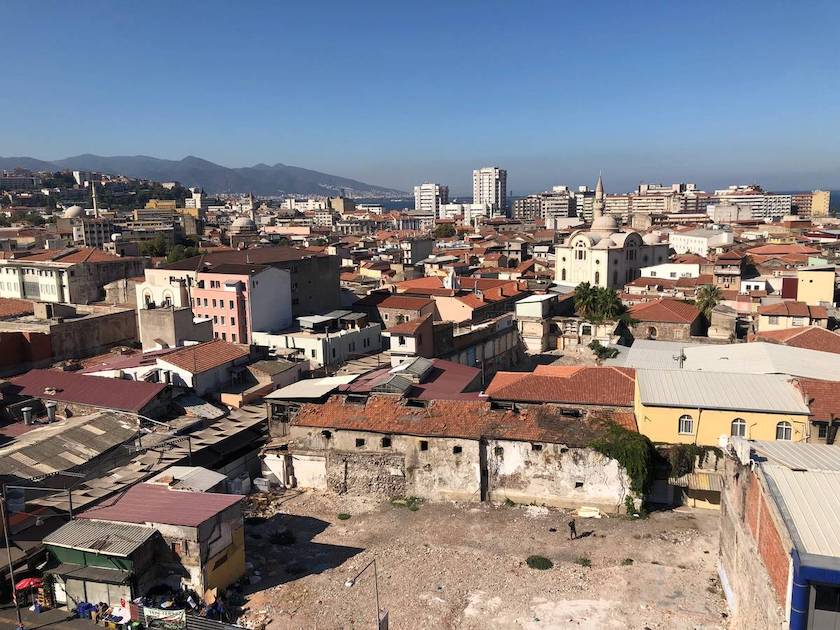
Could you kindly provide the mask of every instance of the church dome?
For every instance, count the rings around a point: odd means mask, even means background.
[[[661,238],[659,234],[651,232],[643,236],[643,242],[648,245],[652,245],[659,244],[661,240]]]
[[[231,227],[241,229],[257,229],[254,221],[249,218],[245,217],[240,217],[233,222]]]
[[[83,208],[77,205],[73,205],[65,210],[63,214],[63,218],[78,218],[83,217],[85,213]]]
[[[618,231],[619,227],[615,218],[611,215],[602,215],[602,216],[595,218],[591,226],[591,231],[611,233]]]

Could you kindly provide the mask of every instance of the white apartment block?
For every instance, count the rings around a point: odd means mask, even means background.
[[[488,204],[494,216],[504,214],[507,206],[507,171],[497,167],[485,167],[473,171],[473,204]]]
[[[641,268],[641,277],[657,278],[664,279],[695,278],[700,277],[700,265],[696,263],[663,263],[660,264]]]
[[[684,232],[672,232],[669,238],[670,245],[676,254],[681,254],[692,253],[700,256],[707,257],[710,251],[723,246],[732,244],[735,238],[731,232],[720,230],[697,229]]]
[[[415,205],[415,210],[433,214],[436,218],[441,218],[440,211],[441,206],[449,203],[449,191],[448,186],[442,185],[435,183],[427,182],[414,187]]]

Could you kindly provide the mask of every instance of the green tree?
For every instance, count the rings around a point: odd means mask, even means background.
[[[142,256],[153,257],[158,257],[167,256],[169,249],[169,243],[165,237],[159,234],[152,240],[141,243],[140,248],[140,252]]]
[[[443,223],[436,225],[433,234],[434,238],[448,238],[453,236],[457,233],[453,225],[449,223]]]
[[[166,256],[167,263],[177,262],[184,259],[193,257],[198,255],[199,251],[197,247],[189,246],[185,247],[183,244],[178,244],[171,249]]]
[[[722,301],[723,297],[720,287],[712,285],[704,285],[698,288],[695,298],[695,304],[708,320],[711,316],[713,309]]]
[[[616,291],[605,287],[595,287],[586,282],[576,286],[574,297],[575,310],[579,316],[595,324],[599,324],[610,321],[625,320],[627,309],[621,301]]]

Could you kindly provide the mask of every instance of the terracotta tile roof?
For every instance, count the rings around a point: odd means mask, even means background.
[[[426,277],[403,281],[396,284],[398,292],[406,292],[413,289],[443,289],[443,282],[442,278],[434,276],[428,276]]]
[[[794,317],[807,317],[811,319],[827,319],[827,311],[824,307],[818,306],[810,306],[802,302],[794,301],[784,301],[779,303],[764,305],[759,307],[758,312],[761,315],[766,315]]]
[[[78,514],[77,518],[141,524],[153,523],[192,527],[197,527],[244,499],[241,495],[189,491],[173,489],[160,484],[140,483],[94,507]]]
[[[432,316],[431,314],[427,314],[427,315],[398,324],[386,329],[387,332],[392,334],[414,336],[424,323],[426,323]]]
[[[796,381],[810,409],[811,417],[816,420],[830,420],[836,417],[840,417],[840,382],[801,378]]]
[[[630,308],[630,315],[636,320],[648,322],[660,322],[689,324],[695,321],[700,314],[699,309],[692,304],[676,300],[666,299],[661,299],[656,301],[644,304],[639,304]]]
[[[123,259],[120,257],[106,252],[97,248],[71,248],[69,249],[63,249],[43,250],[26,256],[21,259],[25,262],[39,261],[37,262],[54,262],[66,264],[73,264],[87,262],[113,262]]]
[[[162,269],[196,271],[206,271],[208,267],[224,263],[257,264],[268,265],[314,257],[326,257],[323,253],[310,251],[306,249],[280,246],[278,247],[258,247],[242,250],[235,250],[231,249],[223,251],[214,251],[173,263],[161,265]]]
[[[27,300],[12,298],[0,298],[0,318],[9,318],[24,315],[30,315],[34,313],[34,308],[32,302]]]
[[[368,431],[387,434],[478,439],[482,437],[537,442],[559,443],[574,447],[585,447],[602,432],[609,421],[616,421],[626,425],[635,425],[624,414],[616,415],[613,410],[591,409],[581,418],[564,415],[562,409],[554,405],[542,405],[524,408],[518,411],[492,410],[490,402],[478,400],[430,400],[427,406],[419,408],[405,405],[402,400],[382,395],[371,395],[364,405],[347,402],[340,396],[333,396],[324,404],[307,404],[302,406],[293,421],[293,425],[329,429]]]
[[[498,372],[486,389],[486,393],[491,399],[526,402],[543,402],[588,405],[632,406],[634,400],[635,380],[635,371],[629,368],[576,366],[538,366],[532,373],[512,372]]]
[[[712,285],[714,282],[714,278],[712,274],[702,274],[696,278],[679,278],[676,282],[676,287],[683,288],[694,288],[705,285]]]
[[[697,264],[704,265],[709,263],[709,260],[701,256],[694,254],[684,254],[675,256],[670,262],[680,264]]]
[[[459,301],[474,309],[480,308],[486,305],[488,303],[472,293],[466,293],[461,295],[455,296]]]
[[[166,388],[165,384],[133,381],[92,376],[71,372],[37,369],[9,380],[18,389],[20,395],[58,401],[126,411],[139,412]],[[47,388],[55,388],[55,393],[46,393]]]
[[[398,294],[392,294],[377,304],[379,308],[393,309],[414,310],[418,311],[430,305],[434,305],[434,301],[430,299],[421,297],[415,297]]]
[[[816,254],[820,252],[819,249],[796,244],[768,244],[748,249],[747,254],[756,255],[775,255],[798,254]]]
[[[214,340],[208,342],[184,347],[168,354],[160,360],[193,373],[201,373],[248,356],[250,352],[248,346],[231,343],[223,340]]]
[[[840,333],[828,330],[819,326],[805,326],[771,331],[761,332],[753,336],[751,341],[763,341],[801,348],[840,354]]]

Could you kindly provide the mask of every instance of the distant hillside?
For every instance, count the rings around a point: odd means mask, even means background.
[[[176,161],[144,156],[101,156],[86,154],[50,162],[27,157],[0,157],[0,170],[19,168],[40,171],[71,170],[85,170],[157,181],[177,181],[186,186],[199,186],[210,194],[252,192],[257,195],[299,194],[304,195],[338,195],[343,188],[349,196],[366,197],[388,197],[405,195],[405,192],[320,172],[278,163],[272,166],[260,164],[251,167],[229,168],[192,156]]]

